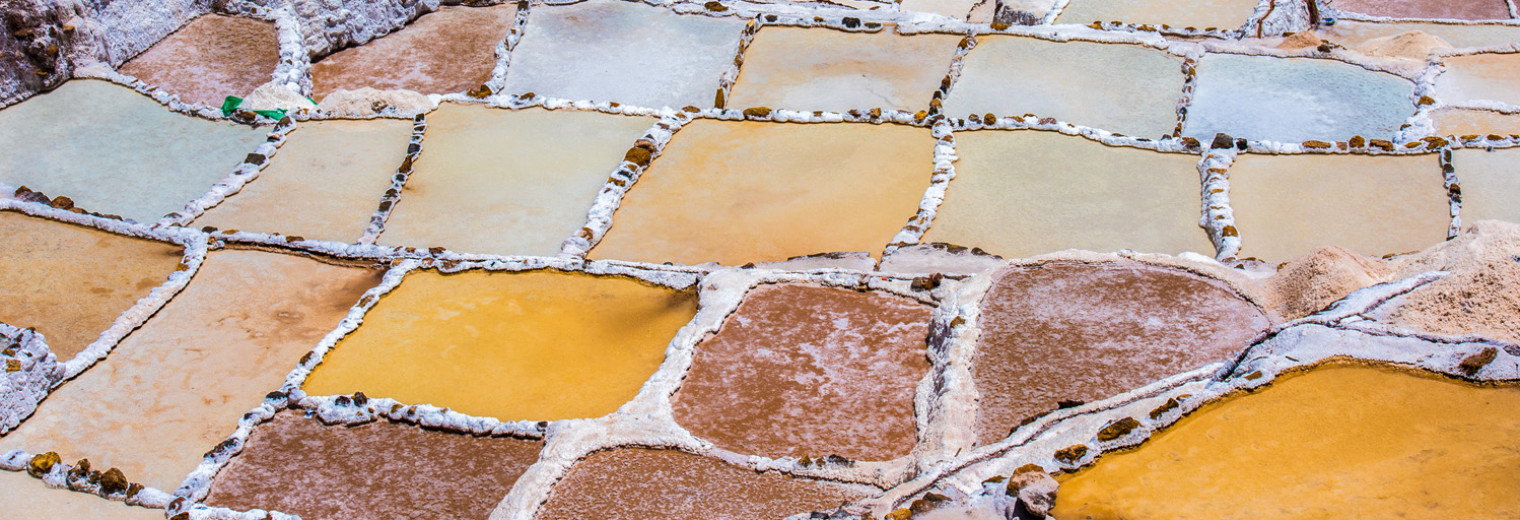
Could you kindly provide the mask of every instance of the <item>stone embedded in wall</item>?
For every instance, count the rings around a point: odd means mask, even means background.
[[[435,518],[485,518],[528,467],[537,460],[543,442],[502,437],[480,437],[382,420],[354,426],[328,425],[299,411],[285,411],[256,427],[241,451],[217,474],[205,503],[240,510],[261,509],[330,520],[385,518],[408,518],[422,513]]]
[[[890,460],[907,454],[917,442],[914,409],[915,389],[930,367],[924,350],[931,307],[888,294],[804,285],[762,285],[751,290],[717,334],[699,343],[692,367],[673,399],[675,420],[692,433],[731,451],[774,458],[837,455],[856,460]]]

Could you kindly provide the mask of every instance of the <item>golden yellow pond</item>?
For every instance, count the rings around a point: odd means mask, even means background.
[[[1280,379],[1264,390],[1208,406],[1161,433],[1135,451],[1105,456],[1092,468],[1064,477],[1053,516],[1062,520],[1229,519],[1282,519],[1417,518],[1520,519],[1520,415],[1520,387],[1482,387],[1426,375],[1361,366],[1335,365]]]
[[[390,397],[405,403],[437,405],[468,414],[511,420],[552,420],[603,416],[631,399],[665,358],[665,349],[677,331],[696,314],[695,293],[670,290],[622,277],[599,277],[546,270],[516,273],[474,271],[450,275],[427,272],[412,273],[365,316],[365,324],[337,345],[304,385],[311,395],[340,395],[363,391],[369,397]]]

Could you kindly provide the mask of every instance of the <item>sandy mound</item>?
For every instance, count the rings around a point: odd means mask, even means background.
[[[1277,49],[1294,50],[1306,48],[1317,47],[1324,43],[1313,31],[1302,31],[1287,37],[1277,45]]]
[[[308,99],[293,91],[276,81],[271,81],[257,88],[245,98],[239,108],[252,111],[279,110],[297,111],[303,109],[313,110],[318,107]]]
[[[1320,311],[1354,291],[1385,281],[1393,269],[1382,261],[1362,256],[1342,248],[1331,246],[1317,249],[1299,258],[1284,264],[1278,273],[1267,281],[1269,291],[1274,297],[1274,310],[1285,319],[1294,319]]]
[[[320,112],[339,117],[365,117],[380,114],[409,116],[429,111],[433,108],[433,104],[426,95],[407,90],[382,90],[366,87],[356,90],[337,90],[320,101],[317,107]]]
[[[1425,32],[1416,30],[1386,37],[1370,39],[1357,46],[1355,50],[1367,56],[1407,58],[1423,60],[1434,50],[1453,47],[1443,39]]]
[[[1388,319],[1397,325],[1447,334],[1474,334],[1511,341],[1520,341],[1520,224],[1495,221],[1478,221],[1456,239],[1395,261],[1396,277],[1401,278],[1432,270],[1444,270],[1452,272],[1448,277],[1411,293],[1402,300],[1400,306],[1387,313]]]

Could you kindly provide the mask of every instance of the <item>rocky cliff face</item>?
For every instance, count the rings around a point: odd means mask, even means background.
[[[0,96],[0,106],[12,104],[35,93],[53,88],[65,81],[77,67],[98,62],[118,66],[174,31],[189,20],[213,10],[213,0],[174,0],[155,2],[136,2],[124,0],[0,0],[0,12],[4,13],[0,26]]]

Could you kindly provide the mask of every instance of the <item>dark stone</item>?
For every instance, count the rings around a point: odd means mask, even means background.
[[[1497,355],[1497,348],[1493,347],[1486,347],[1480,352],[1469,356],[1462,360],[1458,368],[1465,376],[1472,376],[1496,359]]]
[[[120,469],[112,467],[102,474],[100,481],[100,487],[101,491],[107,494],[113,494],[126,492],[130,484]]]
[[[1106,426],[1098,432],[1097,437],[1098,441],[1107,442],[1123,437],[1131,432],[1135,429],[1141,426],[1137,420],[1131,417],[1126,417],[1122,419]]]

